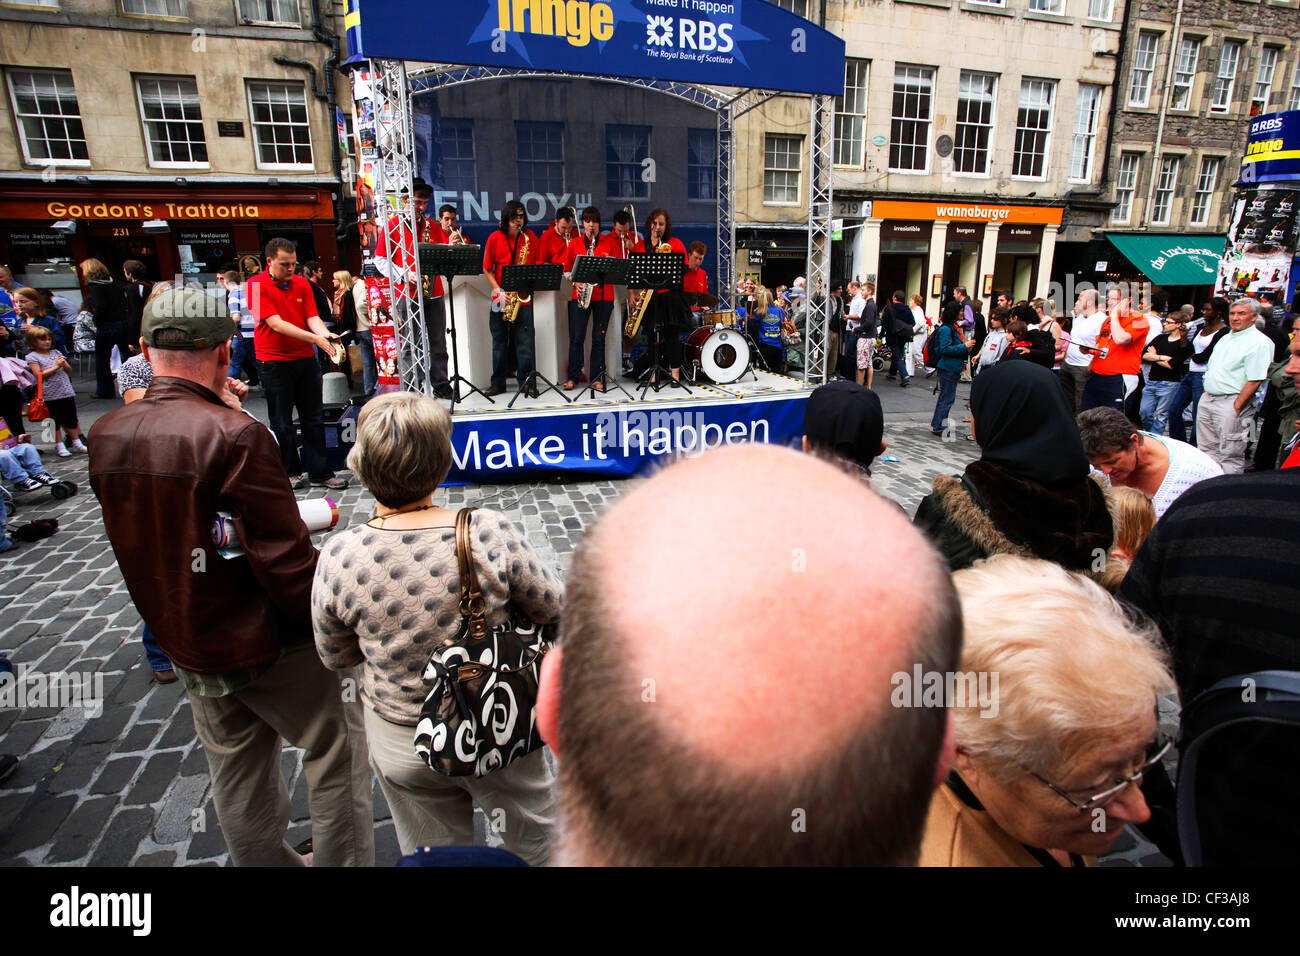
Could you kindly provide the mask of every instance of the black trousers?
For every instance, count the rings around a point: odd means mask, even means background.
[[[606,369],[605,350],[608,325],[612,313],[613,303],[608,301],[593,301],[586,310],[581,309],[576,299],[568,302],[569,344],[567,379],[576,383],[583,371],[583,348],[589,316],[593,322],[590,356],[590,380],[595,382]]]
[[[322,374],[315,356],[298,360],[258,362],[260,374],[267,401],[270,426],[278,441],[281,458],[287,474],[292,477],[306,472],[312,480],[325,480],[334,475],[327,465],[322,400]],[[293,416],[296,407],[302,430],[302,454],[300,458]]]

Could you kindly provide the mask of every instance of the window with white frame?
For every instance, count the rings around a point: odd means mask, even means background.
[[[807,19],[808,8],[808,4],[807,0],[772,0],[776,5],[796,14]]]
[[[1089,0],[1088,19],[1109,22],[1113,19],[1114,0]]]
[[[1221,157],[1203,157],[1199,168],[1190,218],[1190,225],[1201,226],[1208,224],[1210,210],[1222,164]]]
[[[1078,87],[1078,98],[1071,150],[1069,178],[1074,181],[1083,182],[1090,182],[1093,174],[1093,160],[1103,86],[1081,83]]]
[[[649,184],[642,176],[644,162],[649,156],[650,126],[607,124],[605,128],[606,168],[606,196],[627,199],[645,199],[649,197]]]
[[[1140,32],[1135,50],[1128,99],[1128,106],[1144,108],[1149,105],[1159,40],[1158,34],[1147,32]]]
[[[865,129],[869,61],[858,59],[845,59],[844,93],[836,98],[834,160],[835,165],[861,167],[864,161]]]
[[[1112,215],[1112,224],[1126,224],[1131,220],[1133,198],[1134,198],[1141,156],[1137,153],[1121,153],[1116,178],[1116,205]]]
[[[139,77],[137,81],[137,92],[142,121],[146,133],[150,165],[158,167],[191,167],[208,165],[208,155],[196,83],[193,78],[171,77]]]
[[[689,201],[712,201],[717,199],[717,163],[716,130],[709,128],[688,128],[687,176],[687,197]]]
[[[965,0],[965,2],[974,5],[985,5],[999,7],[1005,6],[1005,0]]]
[[[779,203],[798,203],[800,196],[802,137],[768,134],[765,138],[764,163],[764,202]]]
[[[187,18],[187,0],[121,0],[122,12],[126,14],[145,16]]]
[[[1194,37],[1184,37],[1180,42],[1175,67],[1170,108],[1174,110],[1185,110],[1190,109],[1193,84],[1199,59],[1201,39]]]
[[[989,175],[988,156],[996,92],[997,77],[992,74],[962,71],[959,85],[953,159],[954,173]]]
[[[1180,164],[1180,157],[1163,157],[1154,193],[1150,219],[1151,225],[1169,225],[1172,202]]]
[[[1055,81],[1051,80],[1024,78],[1022,84],[1018,113],[1012,168],[1012,177],[1042,179],[1046,174],[1052,121]]]
[[[36,7],[44,7],[52,9],[59,9],[59,0],[0,0],[0,5],[9,6]]]
[[[1221,52],[1211,100],[1210,111],[1215,112],[1227,112],[1231,103],[1243,45],[1240,41],[1224,40]]]
[[[49,165],[59,164],[89,165],[88,150],[71,72],[61,71],[14,71],[7,73],[12,106],[26,163]]]
[[[932,118],[932,108],[934,69],[920,66],[897,65],[895,75],[892,108],[889,167],[891,171],[910,172],[927,172],[929,160],[928,148]]]
[[[542,193],[551,192],[557,195],[564,193],[563,124],[556,122],[538,122],[516,121],[516,158],[518,175],[519,193],[533,192]]]
[[[258,168],[292,167],[297,168],[310,168],[313,162],[308,111],[305,90],[301,83],[266,82],[251,82],[248,86],[252,130]]]
[[[441,152],[441,174],[439,184],[442,189],[460,194],[465,192],[476,193],[477,189],[473,123],[472,119],[441,117],[438,121],[437,141]]]
[[[239,0],[239,14],[242,21],[251,23],[286,24],[299,25],[300,19],[298,0]]]
[[[1291,89],[1288,104],[1288,110],[1300,110],[1300,55],[1298,55],[1297,61],[1293,75]]]
[[[1064,13],[1064,0],[1030,0],[1028,8],[1032,11],[1061,15]]]
[[[1255,84],[1252,93],[1252,109],[1259,112],[1266,112],[1278,60],[1279,52],[1277,47],[1266,46],[1262,48]]]

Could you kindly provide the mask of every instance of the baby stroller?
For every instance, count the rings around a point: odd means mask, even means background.
[[[893,356],[893,352],[891,347],[885,343],[883,339],[878,339],[873,350],[873,355],[872,364],[874,372],[881,372],[891,367]]]

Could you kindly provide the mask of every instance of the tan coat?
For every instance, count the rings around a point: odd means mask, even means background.
[[[921,846],[919,865],[927,867],[1036,867],[1042,865],[1019,842],[1002,830],[987,812],[967,806],[945,783],[937,788],[932,799]],[[1086,866],[1097,866],[1096,857],[1083,857]]]

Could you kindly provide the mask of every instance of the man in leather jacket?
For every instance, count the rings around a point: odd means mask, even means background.
[[[281,737],[305,751],[316,865],[372,865],[374,852],[370,773],[358,702],[346,703],[339,675],[327,670],[315,653],[310,616],[310,593],[318,554],[300,516],[271,431],[241,410],[228,385],[230,321],[223,303],[198,289],[178,289],[156,297],[143,311],[141,344],[156,376],[143,399],[110,412],[94,425],[89,467],[91,486],[102,504],[106,529],[130,594],[189,693],[195,727],[208,759],[217,813],[235,865],[302,865],[303,861],[285,842],[291,806],[280,772]],[[230,514],[244,555],[227,560],[218,554],[210,528],[218,510]]]

